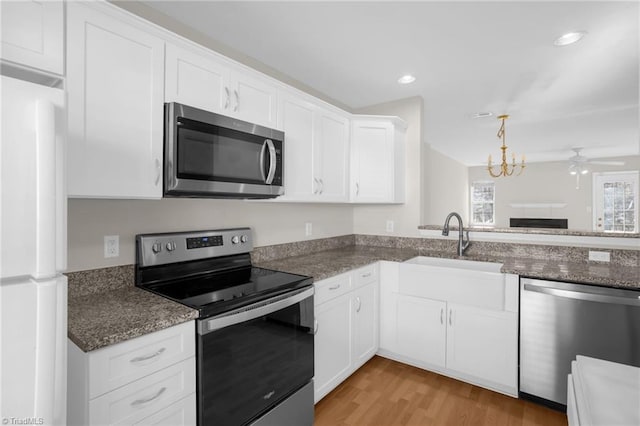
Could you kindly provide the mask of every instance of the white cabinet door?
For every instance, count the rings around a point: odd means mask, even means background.
[[[391,202],[393,179],[393,129],[391,123],[368,121],[366,122],[354,122],[352,144],[352,200],[356,202]]]
[[[351,299],[349,295],[344,295],[322,304],[316,307],[317,332],[315,336],[315,358],[314,397],[315,403],[321,399],[351,373],[352,363],[352,350]]]
[[[377,280],[354,291],[352,295],[352,306],[354,318],[353,322],[354,330],[354,368],[358,368],[371,358],[378,351],[378,284]]]
[[[262,79],[257,74],[253,75],[243,70],[232,70],[229,88],[232,93],[231,108],[231,114],[241,120],[271,128],[277,127],[277,88],[266,79]]]
[[[517,333],[518,321],[516,312],[496,311],[449,303],[447,315],[448,328],[447,335],[447,368],[453,370],[512,388],[517,390]]]
[[[97,5],[88,6],[83,3],[69,2],[67,6],[67,51],[68,129],[69,133],[68,160],[68,193],[70,197],[129,198],[162,198],[163,98],[164,76],[164,41],[145,30],[143,23],[124,14],[102,12]]]
[[[446,331],[446,302],[398,294],[396,298],[397,302],[397,324],[396,332],[398,353],[404,356],[439,367],[445,367]]]
[[[317,191],[313,176],[313,149],[315,110],[314,105],[302,99],[282,92],[280,98],[279,127],[285,132],[284,151],[284,177],[285,195],[275,200],[311,200]]]
[[[345,117],[321,109],[317,111],[316,130],[316,136],[314,140],[314,177],[317,187],[317,194],[322,201],[333,202],[347,202],[349,197],[348,190],[349,133],[349,120]]]
[[[165,102],[176,102],[213,112],[224,114],[231,106],[231,93],[228,86],[229,76],[229,68],[209,54],[196,52],[187,48],[180,47],[167,43],[166,50]]]
[[[0,1],[1,31],[0,35],[1,45],[0,52],[2,59],[61,75],[64,73],[63,60],[64,14],[62,1],[45,1],[24,0],[20,1]]]

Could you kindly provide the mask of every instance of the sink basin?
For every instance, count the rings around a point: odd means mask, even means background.
[[[427,266],[442,267],[460,269],[487,272],[492,272],[499,273],[502,266],[502,263],[497,263],[466,260],[419,256],[408,260],[404,263],[422,265]]]

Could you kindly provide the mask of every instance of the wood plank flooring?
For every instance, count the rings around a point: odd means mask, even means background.
[[[567,420],[564,414],[530,402],[513,398],[472,385],[384,358],[376,356],[316,405],[314,426],[339,426],[446,425],[503,425],[544,426],[567,425]]]

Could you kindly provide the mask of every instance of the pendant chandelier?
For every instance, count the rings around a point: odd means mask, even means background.
[[[507,164],[507,156],[506,152],[507,148],[505,141],[506,138],[505,133],[505,120],[510,116],[505,114],[497,117],[497,118],[502,121],[496,137],[502,139],[502,145],[500,149],[502,150],[502,160],[497,172],[494,172],[491,155],[489,155],[487,168],[490,175],[495,178],[502,176],[511,176],[517,171],[516,176],[520,175],[524,171],[525,165],[525,158],[524,154],[520,164],[516,164],[516,157],[514,153],[512,153],[512,164]]]

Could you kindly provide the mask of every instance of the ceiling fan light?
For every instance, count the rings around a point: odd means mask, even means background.
[[[583,175],[584,175],[588,173],[590,171],[587,169],[583,169],[579,172]]]
[[[569,171],[570,175],[576,175],[577,173],[577,171],[575,170],[571,170]]]

